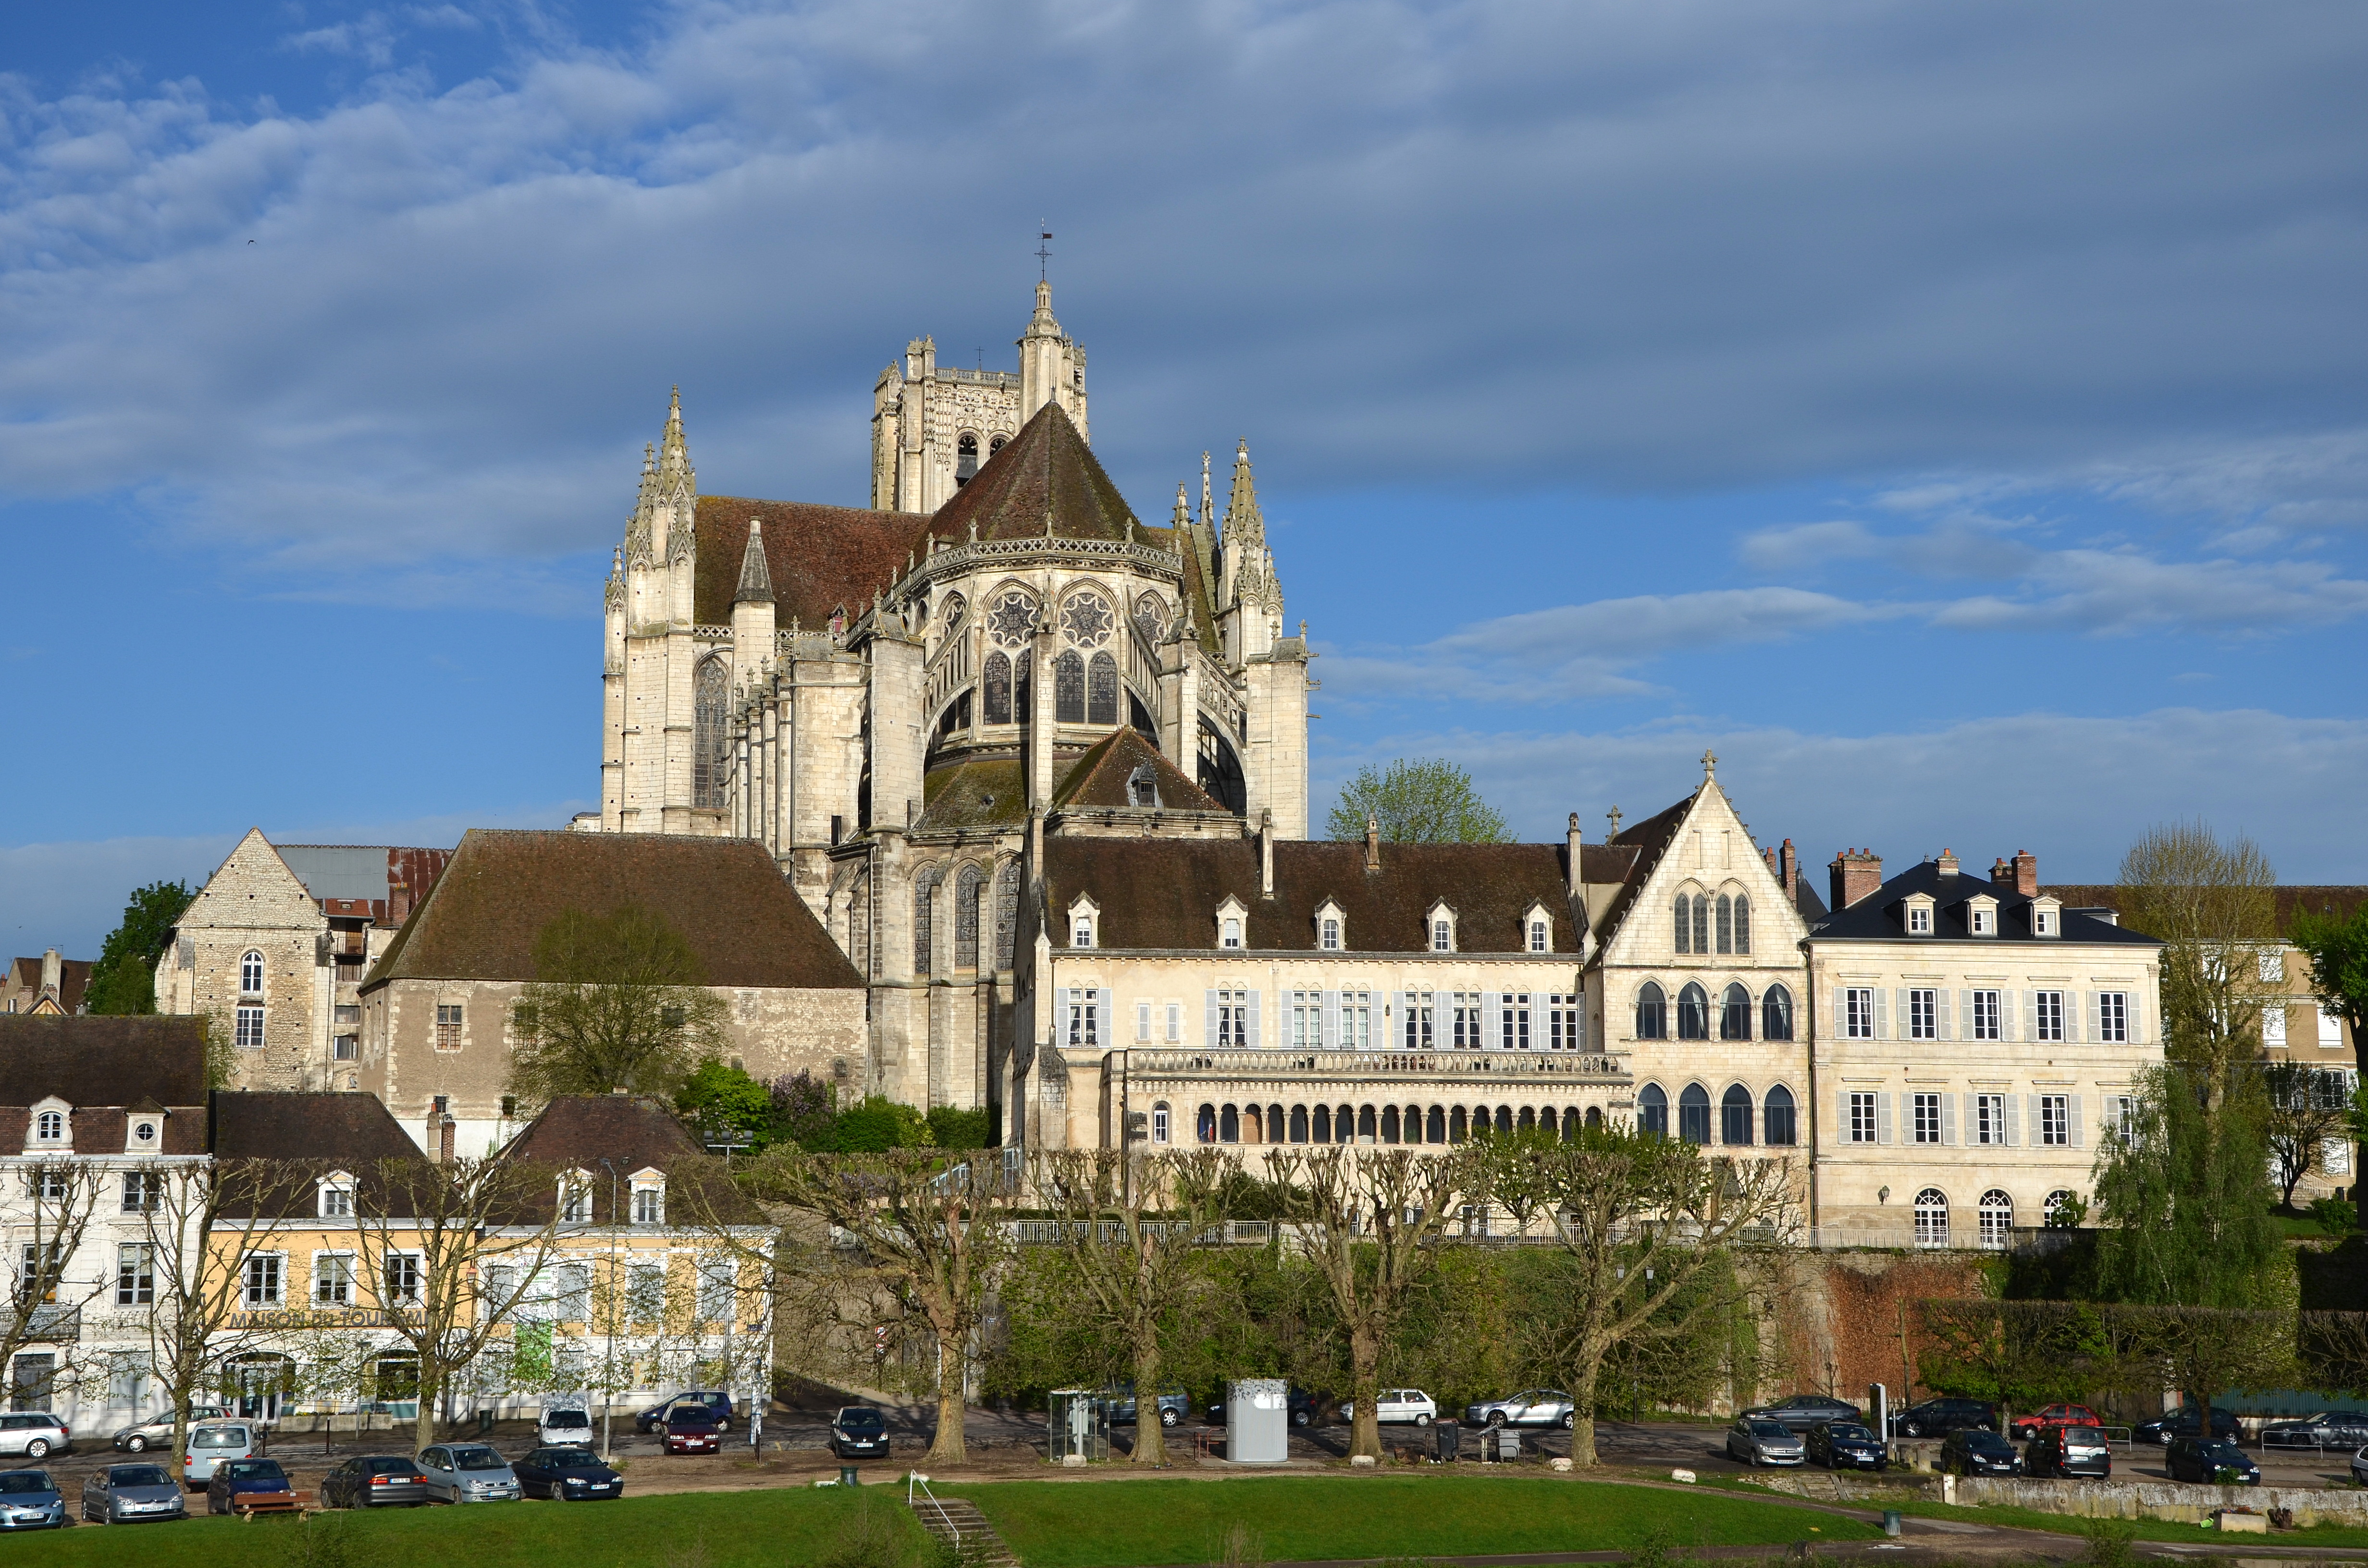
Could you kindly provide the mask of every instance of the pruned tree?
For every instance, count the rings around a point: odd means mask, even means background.
[[[1221,1149],[1162,1154],[1101,1150],[1066,1150],[1039,1153],[1033,1172],[1038,1202],[1058,1221],[1057,1234],[1068,1266],[1061,1278],[1063,1301],[1032,1302],[1032,1306],[1080,1318],[1108,1339],[1132,1372],[1136,1399],[1136,1438],[1132,1459],[1137,1465],[1164,1466],[1167,1454],[1157,1403],[1167,1338],[1176,1331],[1175,1315],[1200,1281],[1190,1264],[1204,1232],[1225,1218],[1224,1195],[1238,1164]]]
[[[688,940],[658,914],[629,903],[603,916],[570,909],[552,920],[538,935],[534,943],[535,980],[525,986],[511,1010],[514,1040],[508,1086],[521,1100],[536,1106],[564,1095],[602,1095],[618,1089],[671,1097],[701,1062],[728,1049],[725,1003],[705,984],[704,968]]]
[[[2326,1143],[2350,1136],[2351,1095],[2342,1074],[2288,1061],[2271,1060],[2261,1064],[2261,1127],[2285,1208],[2292,1209],[2296,1187],[2315,1170],[2324,1167]]]
[[[1380,769],[1368,765],[1344,784],[1326,819],[1326,833],[1337,841],[1362,840],[1371,822],[1383,841],[1397,843],[1503,843],[1510,837],[1504,815],[1481,799],[1467,770],[1443,759],[1397,759]]]
[[[1477,1146],[1481,1162],[1537,1165],[1549,1174],[1554,1233],[1574,1268],[1573,1298],[1566,1319],[1548,1328],[1553,1363],[1560,1367],[1576,1408],[1571,1457],[1583,1467],[1595,1464],[1594,1426],[1602,1369],[1615,1352],[1693,1335],[1707,1314],[1733,1312],[1743,1300],[1744,1280],[1730,1262],[1737,1248],[1787,1245],[1798,1222],[1794,1173],[1785,1161],[1711,1156],[1689,1142],[1617,1127],[1589,1127],[1564,1144],[1484,1143]]]
[[[1380,1458],[1377,1414],[1380,1359],[1414,1293],[1436,1267],[1436,1243],[1464,1198],[1475,1190],[1468,1145],[1440,1154],[1417,1154],[1408,1150],[1335,1145],[1319,1149],[1278,1151],[1269,1156],[1268,1186],[1278,1211],[1295,1225],[1297,1244],[1324,1281],[1346,1341],[1354,1409],[1351,1453]]]
[[[812,1324],[886,1335],[887,1324],[855,1322],[876,1299],[903,1324],[917,1322],[928,1335],[938,1420],[928,1459],[934,1463],[960,1463],[967,1457],[963,1428],[967,1388],[986,1296],[1009,1259],[1011,1242],[1006,1220],[1024,1197],[1022,1184],[999,1150],[965,1152],[906,1149],[860,1154],[815,1154],[779,1145],[746,1167],[740,1181],[750,1195],[801,1211],[821,1233],[797,1254],[803,1316]]]
[[[564,1206],[557,1188],[558,1174],[530,1162],[495,1157],[458,1157],[445,1162],[403,1156],[375,1162],[359,1174],[352,1199],[358,1258],[392,1330],[416,1358],[419,1382],[415,1439],[421,1448],[435,1441],[438,1404],[459,1373],[472,1365],[537,1290],[538,1278],[556,1256]]]

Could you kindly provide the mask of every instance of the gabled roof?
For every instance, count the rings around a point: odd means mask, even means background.
[[[1458,949],[1466,952],[1520,952],[1527,946],[1523,917],[1536,903],[1554,910],[1554,951],[1575,956],[1578,948],[1565,892],[1564,845],[1380,845],[1380,870],[1366,871],[1364,843],[1284,841],[1273,845],[1275,897],[1261,897],[1258,848],[1253,839],[1155,839],[1054,836],[1045,842],[1046,902],[1062,910],[1084,894],[1099,907],[1099,945],[1106,949],[1213,949],[1216,909],[1230,895],[1248,911],[1244,944],[1248,949],[1315,951],[1315,911],[1328,899],[1342,908],[1349,951],[1426,951],[1425,914],[1440,899],[1455,910]],[[1068,937],[1064,922],[1053,931],[1057,942]]]
[[[874,593],[887,589],[903,572],[905,560],[916,544],[918,519],[909,514],[722,495],[700,495],[695,515],[697,559],[694,574],[694,622],[726,626],[745,575],[751,519],[761,518],[763,558],[779,630],[790,630],[793,618],[805,631],[821,631],[835,609],[844,607],[850,621],[869,607]]]
[[[1022,761],[1011,756],[984,756],[934,767],[924,777],[924,810],[915,824],[915,832],[943,831],[1010,825],[1024,822],[1027,816],[1025,775]]]
[[[192,1016],[46,1016],[0,1015],[0,1107],[28,1107],[53,1094],[76,1107],[128,1107],[145,1096],[171,1108],[203,1106],[206,1096],[203,1021]]]
[[[96,960],[62,960],[58,1003],[63,1012],[73,1015],[81,1006]],[[41,991],[43,959],[40,956],[16,958],[11,964],[9,991],[38,998]]]
[[[1155,744],[1132,728],[1121,728],[1088,749],[1053,790],[1053,807],[1185,811],[1232,814],[1160,753]],[[1129,797],[1128,784],[1137,768],[1146,766],[1154,769],[1160,805],[1156,808],[1136,807]]]
[[[1638,823],[1612,837],[1604,846],[1603,865],[1610,874],[1599,878],[1593,874],[1594,860],[1583,859],[1589,883],[1618,881],[1623,885],[1606,910],[1598,933],[1600,941],[1609,942],[1625,920],[1629,911],[1699,798],[1699,790],[1651,817]]]
[[[657,835],[472,829],[431,892],[389,946],[363,984],[366,990],[396,979],[532,980],[536,937],[553,919],[572,909],[603,916],[631,903],[658,914],[688,939],[711,985],[800,989],[861,988],[861,979],[760,845],[752,840]]]
[[[578,1169],[600,1173],[589,1186],[594,1224],[606,1224],[622,1217],[612,1213],[609,1171],[616,1173],[615,1201],[620,1207],[631,1204],[625,1176],[648,1167],[667,1173],[667,1221],[679,1228],[702,1221],[763,1225],[766,1217],[709,1160],[679,1119],[664,1106],[640,1096],[611,1095],[554,1098],[502,1152],[502,1158],[528,1161],[555,1171]],[[555,1183],[549,1191],[540,1191],[516,1221],[537,1224],[548,1221],[558,1200]]]
[[[1998,883],[1965,871],[1945,876],[1937,861],[1927,860],[1884,882],[1877,891],[1827,917],[1809,931],[1811,940],[1886,940],[1940,942],[2118,945],[2159,948],[2157,938],[2097,917],[2073,914],[2068,903],[2060,919],[2061,936],[2051,937],[2033,936],[2030,914],[2033,900],[2018,893],[2011,882]],[[1999,930],[1996,936],[1976,936],[1967,927],[1965,901],[1980,894],[1997,900]],[[1905,901],[1913,893],[1930,894],[1935,903],[1934,933],[1910,936],[1906,927]]]
[[[269,1190],[257,1193],[234,1186],[235,1199],[223,1204],[224,1217],[242,1220],[257,1213],[288,1219],[318,1215],[317,1179],[336,1170],[353,1176],[366,1213],[387,1214],[383,1165],[390,1161],[418,1162],[427,1158],[375,1096],[354,1092],[223,1092],[213,1096],[208,1149],[219,1160],[283,1161],[300,1168],[275,1173]]]
[[[1046,402],[1008,443],[930,517],[923,535],[962,543],[974,533],[982,540],[1053,538],[1125,542],[1136,519],[1058,401]]]

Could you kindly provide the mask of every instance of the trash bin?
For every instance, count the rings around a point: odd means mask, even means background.
[[[1499,1461],[1518,1460],[1520,1454],[1520,1434],[1508,1426],[1496,1432],[1496,1457]]]
[[[1461,1428],[1457,1421],[1442,1420],[1434,1424],[1437,1459],[1441,1462],[1452,1462],[1458,1458],[1461,1443]]]
[[[1886,1537],[1896,1538],[1901,1536],[1903,1529],[1903,1515],[1900,1509],[1884,1509],[1883,1513],[1883,1530]]]
[[[860,1483],[857,1467],[850,1464],[844,1464],[839,1467],[839,1484],[843,1487],[858,1487]]]

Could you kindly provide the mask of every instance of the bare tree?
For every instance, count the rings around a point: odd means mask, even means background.
[[[2260,952],[2277,938],[2274,870],[2260,846],[2241,835],[2224,841],[2201,821],[2156,825],[2146,831],[2124,855],[2115,887],[2124,924],[2165,942],[2160,958],[2160,994],[2167,1053],[2176,1062],[2223,1066],[2250,1059],[2260,1046]]]
[[[16,1368],[18,1355],[33,1345],[50,1343],[109,1281],[102,1272],[86,1280],[69,1279],[68,1273],[82,1248],[97,1199],[100,1177],[93,1166],[69,1159],[33,1160],[17,1167],[22,1185],[18,1222],[12,1226],[17,1253],[6,1261],[12,1278],[8,1310],[0,1316],[0,1367]],[[33,1392],[10,1388],[11,1395]]]
[[[938,1420],[928,1460],[956,1464],[966,1457],[963,1426],[966,1389],[985,1296],[1008,1260],[1011,1244],[1006,1219],[1021,1197],[1021,1184],[998,1150],[963,1152],[899,1150],[870,1154],[822,1155],[778,1147],[748,1165],[742,1180],[751,1193],[788,1205],[836,1232],[822,1246],[809,1251],[807,1286],[827,1296],[831,1307],[813,1315],[823,1317],[878,1292],[905,1320],[918,1319],[931,1337]]]
[[[356,1249],[392,1330],[416,1358],[419,1382],[415,1439],[423,1449],[435,1440],[438,1403],[459,1372],[470,1367],[537,1287],[537,1278],[554,1256],[564,1205],[557,1200],[556,1173],[525,1161],[491,1157],[435,1161],[404,1156],[377,1162],[360,1175],[354,1197]]]
[[[1269,1186],[1279,1211],[1297,1225],[1299,1243],[1325,1282],[1347,1337],[1353,1405],[1352,1453],[1380,1458],[1377,1404],[1380,1358],[1413,1293],[1436,1266],[1435,1241],[1474,1184],[1466,1149],[1438,1154],[1335,1145],[1318,1150],[1277,1152],[1269,1157]]]
[[[539,932],[533,948],[537,979],[526,986],[511,1010],[515,1040],[509,1085],[521,1099],[537,1105],[564,1095],[603,1095],[618,1089],[670,1096],[701,1060],[719,1056],[728,1048],[727,1010],[722,998],[705,984],[704,968],[688,939],[656,913],[628,904],[602,917],[569,909]]]
[[[2343,1074],[2291,1062],[2272,1060],[2261,1066],[2265,1101],[2260,1116],[2283,1205],[2291,1210],[2296,1187],[2323,1164],[2326,1143],[2348,1136],[2351,1121],[2350,1096]]]
[[[1563,1368],[1575,1409],[1571,1458],[1581,1466],[1595,1464],[1594,1427],[1599,1385],[1608,1356],[1691,1335],[1708,1313],[1732,1312],[1742,1299],[1742,1278],[1728,1266],[1737,1247],[1782,1245],[1795,1225],[1794,1176],[1783,1160],[1711,1158],[1691,1142],[1619,1128],[1587,1127],[1565,1145],[1478,1145],[1480,1160],[1537,1162],[1549,1171],[1554,1233],[1577,1275],[1568,1315],[1550,1335],[1553,1359]]]
[[[1039,1201],[1053,1214],[1069,1269],[1062,1283],[1067,1298],[1059,1308],[1115,1336],[1131,1366],[1135,1395],[1136,1437],[1132,1462],[1157,1467],[1167,1461],[1157,1403],[1166,1330],[1195,1284],[1190,1258],[1204,1232],[1225,1218],[1224,1191],[1239,1165],[1223,1150],[1207,1149],[1167,1155],[1099,1150],[1058,1151],[1039,1154],[1033,1176]]]

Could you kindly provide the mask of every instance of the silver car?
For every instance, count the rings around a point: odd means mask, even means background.
[[[1775,1419],[1764,1416],[1746,1416],[1738,1418],[1727,1432],[1725,1448],[1729,1456],[1757,1467],[1763,1465],[1804,1465],[1806,1457],[1804,1438]]]
[[[495,1449],[484,1444],[459,1443],[438,1445],[420,1451],[416,1462],[420,1473],[427,1478],[427,1494],[430,1498],[455,1504],[518,1500],[522,1494],[519,1483],[510,1466]]]
[[[233,1421],[191,1426],[188,1439],[188,1450],[182,1460],[183,1480],[192,1491],[205,1491],[218,1465],[229,1460],[256,1457],[259,1450],[256,1428],[247,1423]]]
[[[1504,1399],[1468,1404],[1464,1417],[1466,1424],[1500,1427],[1508,1426],[1557,1426],[1567,1431],[1575,1426],[1575,1403],[1567,1393],[1553,1389],[1531,1389]]]
[[[136,1453],[169,1443],[175,1426],[175,1413],[169,1408],[155,1415],[119,1429],[112,1437],[113,1446],[120,1450]],[[230,1413],[217,1404],[192,1403],[189,1414],[190,1424],[224,1419]]]
[[[152,1462],[108,1465],[93,1474],[83,1485],[81,1515],[85,1521],[116,1524],[186,1518],[188,1515],[182,1489],[162,1466]]]
[[[0,1531],[63,1528],[68,1523],[64,1500],[53,1481],[45,1470],[28,1469],[0,1472]]]
[[[0,1415],[0,1454],[21,1454],[38,1460],[51,1454],[71,1451],[71,1432],[55,1415],[45,1412],[24,1412]]]

